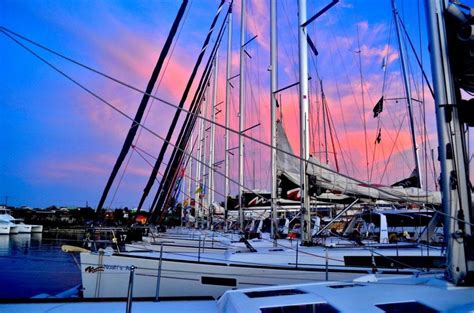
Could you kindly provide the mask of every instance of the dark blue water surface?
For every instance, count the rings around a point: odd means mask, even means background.
[[[8,299],[29,298],[39,294],[45,293],[54,295],[78,285],[81,283],[80,271],[74,259],[73,254],[61,252],[61,245],[66,244],[77,245],[81,245],[80,234],[75,234],[48,232],[42,234],[26,234],[0,235],[0,299]],[[79,258],[77,253],[75,256],[78,261]]]

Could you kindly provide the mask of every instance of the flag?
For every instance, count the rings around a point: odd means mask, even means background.
[[[385,70],[387,66],[387,61],[386,57],[383,57],[381,67],[382,70]]]
[[[373,110],[373,117],[376,118],[383,110],[383,95],[374,107]]]
[[[379,128],[378,134],[375,141],[375,144],[380,144],[381,140],[381,129]]]
[[[200,194],[202,191],[201,185],[200,184],[196,190],[195,189],[195,194]]]

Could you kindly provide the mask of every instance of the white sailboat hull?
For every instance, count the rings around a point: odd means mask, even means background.
[[[286,265],[245,264],[236,262],[214,261],[196,261],[189,258],[174,259],[164,257],[162,263],[160,297],[219,297],[227,290],[241,288],[258,287],[292,283],[307,283],[326,280],[326,269],[324,265],[320,265],[301,267]],[[136,253],[132,255],[107,255],[101,256],[95,253],[81,253],[81,273],[84,298],[126,297],[128,288],[131,265],[135,266],[134,297],[155,297],[156,292],[159,258],[146,254],[140,256]],[[328,268],[328,280],[346,280],[354,279],[370,272],[368,268],[350,268],[332,266]],[[381,271],[381,275],[389,275],[398,274],[395,270]]]

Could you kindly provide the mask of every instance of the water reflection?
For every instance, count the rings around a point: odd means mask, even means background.
[[[0,235],[0,256],[7,256],[9,252],[9,247],[10,235]]]
[[[31,236],[32,242],[36,242],[41,243],[41,242],[43,235],[42,233],[32,233]]]
[[[53,295],[80,284],[80,273],[71,255],[61,251],[61,245],[66,244],[78,245],[72,242],[78,240],[78,235],[53,232],[44,232],[43,234],[39,233],[27,234],[19,234],[0,236],[0,279],[2,282],[0,285],[0,298],[28,298],[43,293]]]
[[[32,234],[23,233],[19,234],[11,235],[10,238],[11,243],[17,252],[20,252],[26,255],[30,246],[31,239],[31,235]]]

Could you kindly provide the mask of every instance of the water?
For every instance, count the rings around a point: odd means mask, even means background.
[[[36,295],[44,293],[54,295],[61,292],[81,284],[80,270],[74,259],[74,255],[78,263],[79,258],[77,254],[75,255],[61,251],[61,245],[66,244],[81,246],[82,242],[82,234],[61,233],[51,232],[46,232],[42,234],[28,234],[0,235],[0,299],[10,299],[29,298]]]

